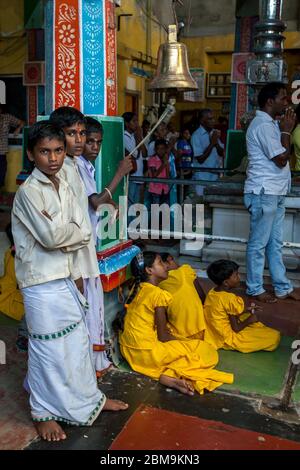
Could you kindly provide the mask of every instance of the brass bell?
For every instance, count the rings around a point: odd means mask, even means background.
[[[176,25],[171,25],[169,28],[168,42],[161,45],[158,54],[158,64],[156,74],[155,76],[150,84],[149,90],[158,92],[171,91],[179,92],[194,91],[198,89],[197,85],[190,73],[188,62],[187,48],[184,44],[177,42],[177,29]]]

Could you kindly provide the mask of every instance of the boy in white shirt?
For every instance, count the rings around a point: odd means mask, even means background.
[[[98,194],[95,179],[95,169],[93,164],[99,155],[103,139],[103,128],[100,122],[90,117],[86,117],[86,141],[83,152],[83,155],[77,159],[78,168],[82,179],[84,183],[89,201],[89,212],[95,243],[97,242],[97,228],[99,217],[97,213],[100,206],[106,204],[115,204],[111,197],[124,177],[133,169],[132,157],[128,156],[121,160],[117,170],[111,182],[102,192]]]
[[[95,245],[93,236],[88,245],[78,253],[78,259],[77,261],[83,281],[82,286],[79,287],[87,301],[88,307],[86,314],[86,318],[93,350],[94,364],[97,376],[100,377],[111,365],[106,355],[104,337],[104,304],[103,293]],[[64,131],[66,138],[66,148],[67,154],[61,171],[61,175],[70,186],[74,194],[78,199],[88,225],[92,232],[92,229],[89,214],[89,203],[84,183],[80,175],[77,159],[82,155],[86,141],[86,128],[85,119],[82,113],[75,108],[67,107],[61,107],[54,111],[50,116],[50,122],[58,126]]]
[[[80,207],[69,186],[58,174],[64,162],[66,141],[63,131],[44,120],[30,129],[28,137],[28,158],[36,164],[33,173],[19,189],[15,197],[12,215],[12,224],[16,250],[15,262],[17,280],[23,295],[26,319],[29,333],[29,354],[27,382],[30,394],[31,413],[38,433],[44,440],[55,441],[66,439],[66,434],[57,422],[79,425],[92,425],[102,409],[113,410],[127,409],[127,404],[107,399],[97,387],[90,348],[87,328],[85,322],[85,300],[78,290],[73,280],[80,277],[76,255],[90,243],[91,235],[90,228]]]

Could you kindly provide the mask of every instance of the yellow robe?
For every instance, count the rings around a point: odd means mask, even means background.
[[[8,249],[5,254],[4,263],[4,276],[0,277],[0,311],[6,315],[16,320],[21,320],[24,314],[24,308],[22,295],[20,291],[17,287],[17,282],[15,274],[14,259],[11,253],[11,249]]]
[[[125,317],[124,330],[120,335],[120,348],[123,355],[132,368],[137,372],[158,380],[162,374],[175,378],[184,378],[192,381],[196,390],[201,394],[206,390],[211,391],[224,383],[233,383],[233,375],[213,369],[218,362],[218,353],[213,347],[203,341],[192,339],[176,340],[163,343],[158,340],[157,331],[155,325],[155,307],[168,307],[172,301],[172,295],[148,283],[141,283],[141,289],[128,308]]]
[[[236,333],[232,330],[230,322],[230,315],[241,315],[245,308],[243,299],[234,294],[223,291],[217,293],[213,288],[209,293],[205,302],[204,311],[207,329],[205,333],[205,340],[214,346],[216,349],[235,350],[245,353],[249,353],[261,350],[272,351],[276,349],[280,341],[280,333],[277,331],[266,326],[259,322],[250,325],[238,333]],[[242,319],[246,319],[249,314],[245,314]]]
[[[162,282],[159,287],[172,295],[173,299],[168,308],[168,321],[171,327],[172,333],[177,336],[179,335],[186,338],[191,337],[201,339],[203,339],[203,333],[206,328],[203,310],[203,306],[193,282],[197,279],[196,272],[188,265],[184,265],[179,268],[169,272],[168,279]]]

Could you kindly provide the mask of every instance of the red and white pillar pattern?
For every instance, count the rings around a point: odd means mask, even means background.
[[[74,106],[86,114],[103,115],[117,115],[117,77],[115,5],[113,0],[48,0],[46,7],[46,111],[47,115],[54,109],[61,106]]]

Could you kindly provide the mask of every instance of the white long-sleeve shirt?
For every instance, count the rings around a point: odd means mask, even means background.
[[[68,183],[72,190],[75,198],[79,200],[80,207],[83,212],[87,224],[92,233],[92,228],[89,213],[89,202],[84,183],[81,177],[78,166],[78,157],[71,158],[73,157],[66,156],[63,167],[60,172],[61,177]],[[92,236],[88,245],[76,253],[77,258],[76,262],[79,267],[81,273],[81,277],[85,279],[92,278],[96,278],[100,275],[95,244],[94,237]]]
[[[83,213],[68,184],[59,177],[59,194],[56,190],[52,182],[41,172],[36,167],[32,174],[17,191],[13,205],[12,218],[12,228],[16,250],[15,263],[17,280],[20,288],[28,287],[59,279],[71,277],[75,280],[81,276],[75,254],[87,246],[91,239],[91,231]],[[48,213],[49,217],[42,212]]]

